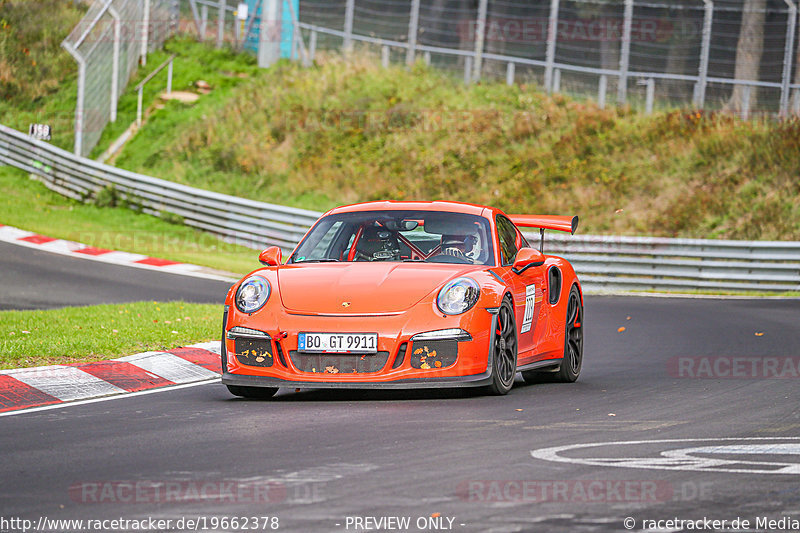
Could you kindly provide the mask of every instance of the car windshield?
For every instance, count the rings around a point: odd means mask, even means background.
[[[288,263],[325,262],[383,261],[396,262],[417,262],[494,265],[494,257],[491,235],[488,220],[482,217],[460,213],[409,210],[405,211],[368,211],[327,215],[318,222],[289,259]]]

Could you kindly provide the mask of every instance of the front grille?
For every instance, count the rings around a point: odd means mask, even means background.
[[[289,355],[292,362],[297,369],[303,372],[316,373],[351,374],[373,373],[378,372],[385,367],[389,357],[389,351],[383,351],[368,355],[357,354],[338,353],[318,354],[308,354],[299,352],[295,350],[290,350]]]
[[[272,344],[270,340],[266,339],[256,339],[252,338],[236,337],[234,340],[235,353],[230,355],[235,355],[239,363],[248,366],[269,367],[273,366]]]
[[[412,343],[410,359],[412,368],[421,369],[435,369],[446,368],[455,364],[458,356],[458,341],[454,340],[431,340],[433,341],[420,340]]]

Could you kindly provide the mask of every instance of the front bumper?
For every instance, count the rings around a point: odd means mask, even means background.
[[[221,382],[227,385],[255,387],[263,387],[316,388],[357,389],[411,389],[477,387],[489,385],[492,381],[491,370],[482,374],[470,376],[462,376],[431,378],[412,378],[383,382],[357,381],[291,381],[273,377],[244,375],[223,373]]]
[[[379,349],[388,351],[388,358],[382,367],[367,372],[337,373],[310,372],[297,364],[289,352],[296,349],[296,331],[313,330],[321,322],[320,318],[302,317],[300,328],[293,328],[280,339],[271,339],[274,350],[271,358],[264,359],[260,367],[243,364],[235,353],[233,340],[224,338],[222,355],[223,365],[222,383],[227,385],[253,387],[372,389],[406,389],[480,387],[492,383],[492,358],[497,317],[492,309],[480,310],[477,320],[470,320],[474,339],[467,342],[459,342],[458,359],[450,366],[440,368],[426,367],[420,368],[418,358],[412,364],[414,344],[410,340],[414,332],[402,327],[400,334],[387,335],[387,330],[379,326]],[[228,321],[226,312],[227,329],[245,321]],[[396,356],[399,350],[405,351],[405,344],[409,349],[402,358]],[[370,325],[379,325],[381,321],[376,321]]]

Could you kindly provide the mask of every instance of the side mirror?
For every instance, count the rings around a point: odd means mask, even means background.
[[[521,248],[518,252],[511,270],[517,274],[520,274],[531,267],[542,266],[545,261],[545,256],[540,251],[530,248]]]
[[[282,263],[282,251],[280,247],[276,246],[273,246],[266,249],[260,253],[259,258],[260,263],[266,266],[280,266]]]

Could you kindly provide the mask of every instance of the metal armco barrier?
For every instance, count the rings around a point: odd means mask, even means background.
[[[563,256],[571,261],[587,291],[696,291],[773,292],[800,291],[800,242],[766,241],[739,241],[578,235],[570,236],[548,231],[544,252]],[[156,215],[167,212],[182,216],[187,225],[255,249],[278,244],[285,252],[291,250],[321,213],[244,199],[194,188],[124,170],[75,155],[0,124],[0,162],[22,169],[36,175],[50,188],[66,196],[82,200],[111,185],[121,193],[142,206],[144,212]],[[525,233],[531,243],[538,243],[539,233]]]

